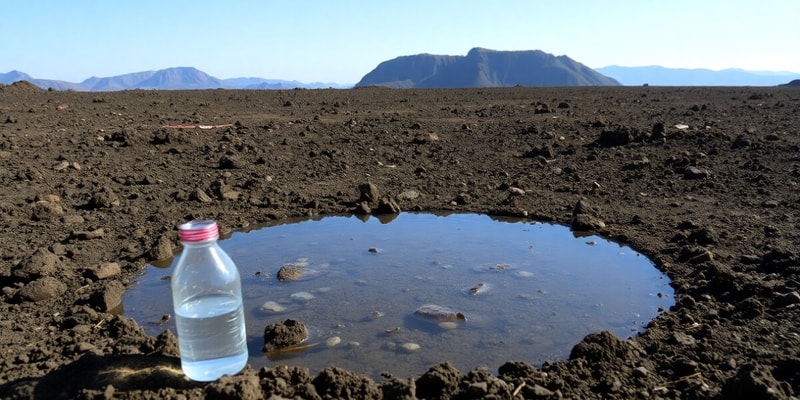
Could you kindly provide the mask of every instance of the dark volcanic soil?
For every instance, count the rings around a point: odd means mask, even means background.
[[[25,83],[0,87],[0,249],[0,288],[0,398],[267,398],[272,396],[316,398],[734,398],[787,398],[800,392],[800,249],[800,91],[796,88],[599,88],[443,90],[383,90],[206,91],[87,93],[41,91]],[[598,331],[574,347],[569,360],[537,366],[517,360],[501,365],[497,376],[484,370],[458,371],[444,362],[412,377],[387,377],[379,382],[335,367],[313,376],[301,368],[250,369],[209,384],[190,383],[181,376],[173,334],[148,337],[134,321],[113,313],[130,278],[141,273],[149,261],[167,257],[178,248],[177,225],[193,218],[215,218],[227,232],[255,224],[294,216],[391,211],[395,205],[403,210],[477,212],[567,223],[627,243],[649,256],[673,279],[677,306],[653,321],[645,333],[627,342]],[[163,127],[178,125],[228,125],[211,129]],[[397,196],[410,189],[421,196]],[[375,191],[358,188],[372,182]]]

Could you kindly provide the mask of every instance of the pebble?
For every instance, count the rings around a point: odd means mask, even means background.
[[[525,190],[522,189],[517,187],[511,187],[507,190],[513,195],[523,195],[526,193]]]
[[[305,268],[301,266],[293,264],[286,264],[281,267],[277,273],[277,279],[280,281],[295,281],[301,278],[307,274],[307,272]]]
[[[267,301],[261,306],[261,310],[271,312],[278,313],[282,312],[286,310],[286,307],[285,307],[274,301]]]
[[[409,352],[413,352],[417,351],[422,347],[418,344],[412,342],[402,343],[401,347],[404,351]]]
[[[514,274],[517,276],[523,278],[530,278],[534,276],[535,275],[531,272],[527,271],[518,271]]]
[[[469,295],[477,295],[485,292],[488,290],[488,286],[484,283],[481,282],[470,288],[467,291]]]
[[[91,231],[73,231],[70,236],[71,239],[84,240],[90,240],[102,238],[106,235],[103,228],[98,228]],[[170,254],[171,257],[171,251]]]
[[[59,171],[63,170],[67,168],[71,165],[70,162],[66,161],[67,160],[63,160],[52,168],[55,169],[53,170]]]
[[[373,319],[377,319],[383,317],[385,314],[379,311],[373,311],[370,315],[371,318]]]
[[[529,392],[534,396],[532,397],[541,398],[547,398],[553,395],[553,392],[546,388],[537,384],[534,384],[532,388],[527,387],[529,386],[524,387],[527,388]]]
[[[685,178],[690,179],[702,179],[708,177],[710,173],[707,169],[695,167],[696,166],[689,166],[684,173]]]
[[[741,261],[743,265],[744,264],[760,264],[761,262],[761,257],[758,256],[754,254],[746,254],[739,257],[739,261]]]
[[[290,298],[295,299],[293,300],[308,301],[314,299],[315,297],[314,295],[308,292],[298,292],[291,295],[290,294]]]
[[[36,196],[36,201],[39,202],[48,202],[57,203],[61,202],[61,200],[59,196],[54,194],[51,194],[45,195],[40,194]]]
[[[84,223],[85,221],[83,217],[79,215],[64,215],[61,219],[62,222],[66,225],[76,225]]]
[[[75,346],[75,350],[80,353],[83,353],[92,350],[96,349],[96,348],[93,344],[85,342],[80,342]]]
[[[213,199],[203,190],[199,188],[197,188],[193,194],[189,197],[203,203],[212,203]]]
[[[458,325],[456,322],[450,321],[443,321],[438,324],[439,327],[445,329],[450,330],[455,329],[459,326]]]
[[[92,271],[96,279],[104,279],[121,274],[121,267],[118,263],[112,262],[105,262],[95,267]]]
[[[690,335],[680,332],[675,332],[672,337],[672,342],[685,346],[691,346],[696,344],[696,339]]]
[[[414,190],[405,190],[395,197],[399,200],[414,200],[420,197],[420,193]]]
[[[779,295],[776,299],[776,303],[780,306],[788,306],[800,303],[800,294],[796,291],[788,293]]]
[[[636,368],[633,371],[633,375],[637,377],[645,377],[648,375],[649,371],[644,367],[641,366]]]
[[[332,336],[334,337],[331,337],[326,340],[326,344],[328,347],[332,347],[338,345],[340,342],[341,344],[341,338],[337,336]]]

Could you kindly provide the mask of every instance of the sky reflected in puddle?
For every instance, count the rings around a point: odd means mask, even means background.
[[[239,267],[242,277],[251,366],[256,369],[277,364],[300,365],[315,371],[334,365],[377,378],[384,370],[402,378],[421,374],[434,364],[447,360],[464,372],[482,366],[494,370],[507,360],[523,360],[535,364],[567,358],[572,347],[587,334],[607,329],[623,339],[634,335],[661,311],[675,303],[669,281],[646,257],[630,248],[596,236],[577,237],[565,226],[472,214],[445,215],[403,213],[390,221],[373,218],[337,217],[295,221],[239,233],[219,242]],[[153,336],[167,328],[175,332],[172,310],[168,278],[173,268],[150,267],[124,296],[125,315],[134,318]],[[310,327],[309,349],[268,359],[262,352],[264,326],[290,318],[302,321]],[[310,272],[298,281],[282,282],[275,277],[280,267],[292,264]],[[426,318],[414,312],[424,305],[436,305],[464,315],[465,321],[447,314]]]

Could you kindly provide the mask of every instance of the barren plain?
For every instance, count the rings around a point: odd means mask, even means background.
[[[383,89],[259,91],[133,91],[98,93],[43,91],[25,82],[0,87],[0,328],[0,398],[212,398],[454,398],[686,398],[790,398],[800,391],[800,249],[800,91],[796,88],[703,88],[617,87],[611,88]],[[391,213],[399,210],[486,213],[562,223],[628,244],[650,257],[673,281],[676,305],[651,322],[645,333],[627,341],[599,331],[576,345],[567,360],[537,365],[511,359],[492,374],[485,370],[457,371],[444,360],[415,376],[387,376],[380,382],[334,366],[315,375],[301,368],[279,366],[244,372],[212,383],[191,383],[180,374],[176,338],[169,332],[150,338],[132,319],[116,314],[126,285],[153,260],[167,258],[178,250],[177,225],[194,218],[217,219],[226,233],[282,218],[353,213]]]

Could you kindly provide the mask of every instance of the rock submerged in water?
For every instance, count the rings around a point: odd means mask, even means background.
[[[466,293],[472,296],[483,294],[489,290],[489,285],[483,282],[481,282],[471,287],[466,290]]]
[[[466,316],[462,313],[451,309],[447,307],[431,304],[427,304],[418,308],[413,314],[423,319],[435,322],[456,321],[467,321]]]
[[[297,280],[301,278],[307,274],[307,270],[301,266],[296,265],[292,264],[288,264],[281,267],[277,273],[277,279],[280,281],[293,281]]]
[[[274,301],[267,301],[259,308],[263,311],[275,313],[280,313],[285,311],[286,307]]]
[[[290,319],[274,324],[266,325],[264,332],[264,343],[262,351],[267,352],[272,352],[301,344],[304,341],[308,338],[308,331],[306,326],[303,322]]]

